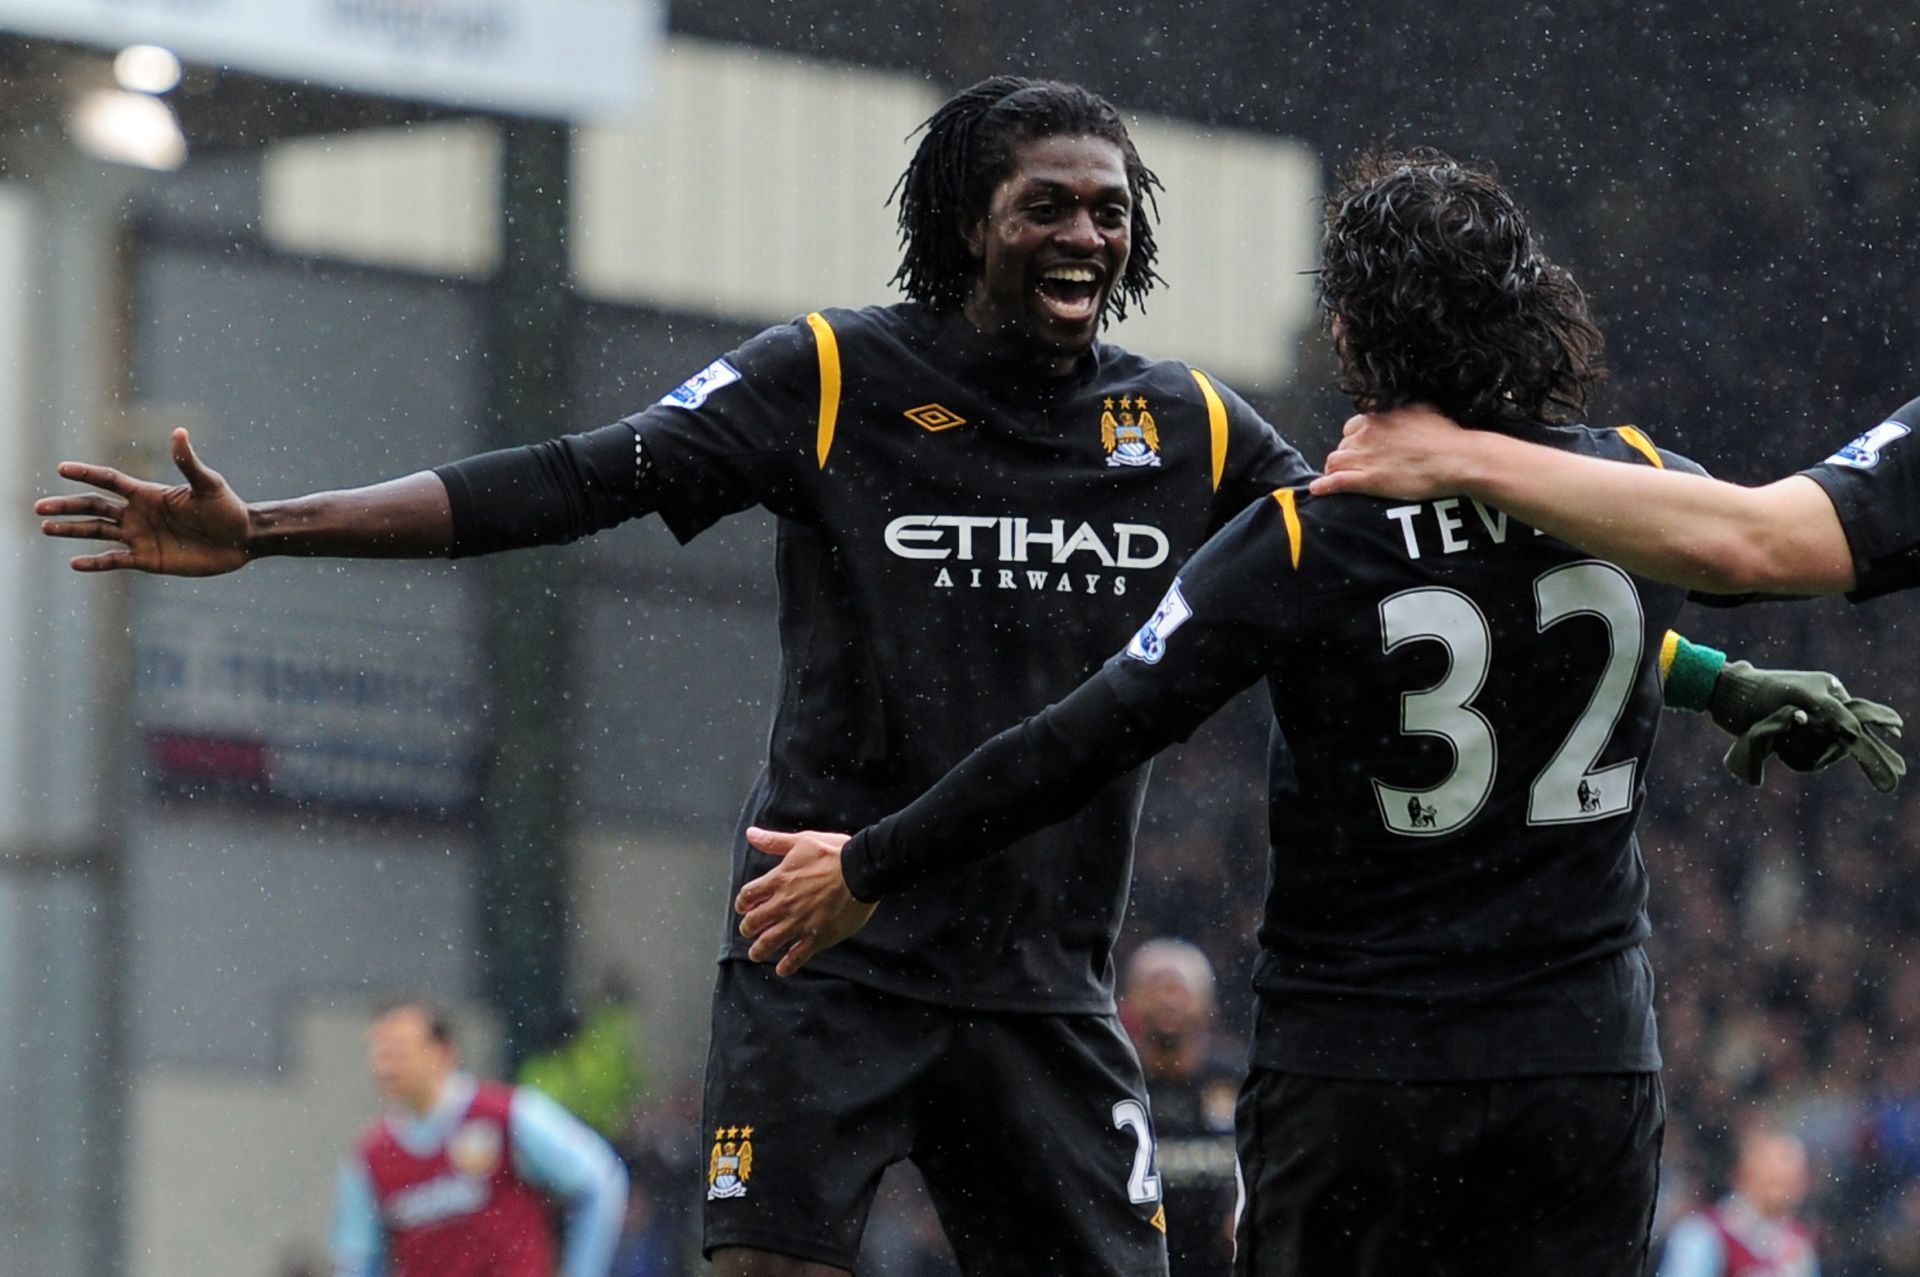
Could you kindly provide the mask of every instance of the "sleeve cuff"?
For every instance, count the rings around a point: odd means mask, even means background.
[[[841,859],[842,875],[849,891],[857,901],[863,904],[877,903],[886,893],[879,868],[874,862],[871,834],[871,830],[861,830],[842,848]]]
[[[1661,654],[1665,703],[1668,709],[1690,712],[1707,711],[1714,687],[1727,660],[1725,653],[1709,647],[1692,643],[1669,630]]]

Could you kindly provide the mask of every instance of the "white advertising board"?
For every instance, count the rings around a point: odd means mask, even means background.
[[[509,113],[571,118],[611,118],[634,110],[662,27],[660,0],[0,0],[0,28],[115,48],[137,43],[162,44],[187,61],[221,66],[305,83]]]

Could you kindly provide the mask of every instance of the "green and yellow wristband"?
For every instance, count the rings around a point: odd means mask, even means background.
[[[1704,713],[1709,707],[1710,697],[1727,657],[1725,652],[1690,642],[1669,629],[1661,646],[1660,663],[1666,707],[1673,710]]]

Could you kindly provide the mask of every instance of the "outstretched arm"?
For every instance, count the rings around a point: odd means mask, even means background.
[[[169,485],[141,480],[110,467],[68,461],[59,467],[60,476],[99,489],[92,493],[41,498],[34,507],[48,536],[116,543],[114,548],[73,558],[72,567],[83,572],[133,570],[176,576],[209,576],[234,571],[254,559],[274,555],[369,557],[430,557],[448,554],[453,542],[453,524],[446,488],[436,474],[422,472],[366,487],[253,504],[243,501],[218,473],[199,461],[183,428],[172,435],[172,457],[185,482]]]
[[[1830,499],[1814,481],[1797,475],[1756,489],[1699,476],[1604,460],[1528,443],[1495,432],[1463,429],[1423,406],[1349,419],[1340,446],[1327,458],[1326,474],[1312,484],[1314,493],[1354,492],[1411,500],[1462,494],[1498,507],[1522,521],[1642,575],[1707,592],[1843,593],[1857,584],[1849,543]]]
[[[1276,638],[1294,618],[1289,503],[1278,497],[1249,506],[1195,555],[1126,649],[1063,699],[979,747],[913,803],[848,839],[843,834],[749,832],[754,847],[783,857],[775,869],[744,886],[735,900],[754,961],[780,956],[779,972],[790,975],[816,953],[848,937],[866,921],[872,902],[1006,849],[1023,837],[1068,816],[1165,747],[1186,737],[1222,705],[1272,668]]]
[[[816,831],[786,833],[754,828],[747,835],[754,848],[783,858],[779,866],[743,886],[736,899],[741,934],[754,941],[748,955],[757,962],[779,957],[778,974],[790,975],[817,954],[854,934],[871,917],[875,902],[933,877],[999,853],[1021,838],[1071,815],[1102,789],[1180,737],[1191,725],[1148,724],[1121,702],[1102,671],[1058,703],[988,741],[910,805],[854,836]]]

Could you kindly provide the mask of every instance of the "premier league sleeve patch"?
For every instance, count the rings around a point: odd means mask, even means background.
[[[1864,433],[1827,459],[1827,463],[1861,469],[1871,469],[1880,462],[1884,449],[1911,433],[1910,428],[1901,422],[1889,420]]]
[[[1164,657],[1166,640],[1193,615],[1192,610],[1182,594],[1177,578],[1154,613],[1132,639],[1125,650],[1126,655],[1148,664],[1156,664]]]
[[[714,392],[740,380],[742,374],[724,359],[718,359],[657,401],[663,406],[677,406],[691,410],[700,408]]]

